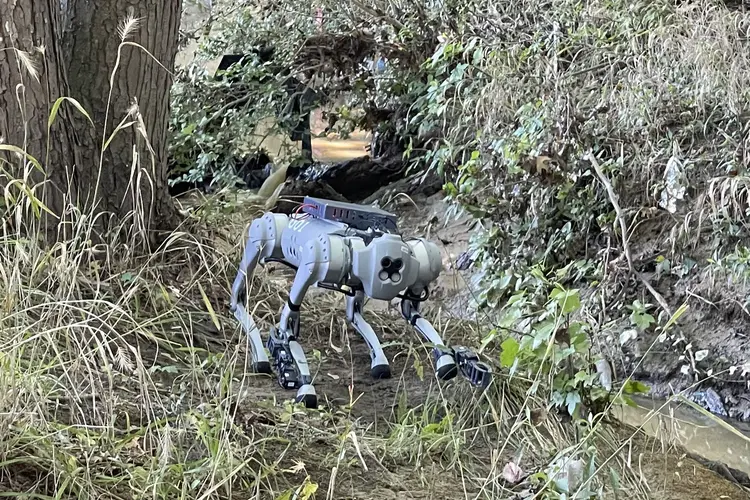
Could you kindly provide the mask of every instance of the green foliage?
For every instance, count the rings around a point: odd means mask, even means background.
[[[578,289],[568,288],[562,284],[576,275],[576,266],[570,265],[562,272],[544,272],[537,266],[530,277],[523,280],[517,279],[504,306],[496,306],[499,310],[497,327],[487,334],[483,343],[483,349],[499,341],[499,360],[502,367],[507,369],[512,377],[519,377],[532,381],[531,389],[532,393],[545,392],[551,407],[567,412],[572,417],[583,418],[591,412],[597,413],[613,400],[629,403],[628,395],[647,392],[648,388],[639,382],[627,380],[622,384],[622,395],[613,384],[610,373],[602,374],[599,368],[604,360],[592,351],[592,325],[581,318],[582,299]],[[633,307],[633,313],[639,325],[651,324],[645,306],[637,303]],[[580,263],[578,273],[587,266]],[[507,284],[514,280],[506,279]]]
[[[281,86],[268,72],[265,66],[251,64],[239,70],[228,72],[227,76],[239,73],[240,84],[234,84],[225,79],[217,79],[202,68],[193,65],[179,72],[172,91],[172,112],[170,120],[171,137],[170,146],[170,174],[175,182],[201,182],[205,179],[214,179],[222,185],[235,180],[233,175],[238,162],[263,152],[258,145],[264,137],[259,137],[256,128],[265,118],[274,118],[276,105],[285,97]]]
[[[577,415],[581,404],[605,396],[604,391],[599,394],[595,392],[597,376],[590,353],[590,328],[586,322],[573,320],[581,305],[579,290],[567,289],[560,284],[551,282],[542,275],[526,288],[515,291],[501,313],[501,322],[504,328],[516,327],[520,338],[506,337],[500,345],[500,364],[508,369],[512,375],[521,375],[532,380],[551,380],[544,389],[550,391],[549,399],[554,407],[566,409],[570,415]],[[495,329],[485,341],[485,345],[493,341],[498,334]],[[541,297],[540,290],[546,290],[546,299],[542,304],[534,298]],[[539,382],[532,384],[532,391],[540,390]]]
[[[492,5],[492,16],[511,28],[513,36],[507,37],[490,22],[442,30],[439,45],[421,67],[409,121],[433,137],[430,148],[408,151],[413,163],[446,175],[445,193],[482,222],[482,229],[471,244],[484,292],[481,304],[493,309],[506,299],[519,276],[527,275],[539,266],[553,271],[581,259],[599,263],[594,257],[621,245],[611,201],[583,154],[591,149],[599,158],[625,212],[647,219],[662,209],[688,218],[674,233],[684,235],[708,213],[716,238],[747,236],[747,177],[736,161],[747,121],[736,114],[750,95],[737,79],[750,72],[750,58],[744,56],[735,64],[717,55],[721,49],[735,54],[741,43],[730,23],[747,23],[747,16],[712,5],[701,13],[665,2],[636,2],[604,1],[588,5],[566,0],[553,6],[539,3]],[[668,272],[682,278],[695,267],[696,262],[686,258]],[[644,329],[654,320],[649,314],[633,313],[637,328]],[[692,196],[701,201],[693,214],[684,202]],[[696,242],[672,238],[672,251],[680,251],[679,243]],[[602,279],[601,269],[596,275],[579,277]],[[733,170],[733,177],[720,177]],[[636,243],[635,235],[624,235]],[[669,262],[658,263],[666,270]]]
[[[649,304],[643,304],[639,301],[636,300],[632,305],[627,307],[631,310],[630,320],[633,325],[642,331],[647,329],[656,321],[654,317],[646,312],[651,305]]]

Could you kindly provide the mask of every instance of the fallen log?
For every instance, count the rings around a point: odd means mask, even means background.
[[[374,193],[363,200],[363,204],[371,204],[378,202],[380,207],[382,208],[389,204],[394,197],[400,194],[404,194],[412,198],[426,198],[438,193],[442,190],[443,185],[443,181],[438,175],[431,172],[430,173],[418,172],[388,185],[381,187]]]
[[[271,211],[277,213],[292,214],[302,203],[305,196],[317,197],[331,200],[347,202],[348,200],[338,193],[329,185],[322,181],[315,180],[309,181],[294,179],[288,179],[280,190],[278,198],[274,206]]]
[[[406,172],[406,165],[399,154],[375,159],[365,156],[330,165],[315,164],[306,168],[290,169],[287,178],[305,182],[319,181],[326,184],[336,192],[344,197],[346,201],[357,203],[372,195],[379,189],[403,178]]]

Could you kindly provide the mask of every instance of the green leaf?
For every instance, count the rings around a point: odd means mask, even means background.
[[[301,490],[297,496],[298,500],[308,500],[314,496],[318,489],[318,484],[310,481],[309,477],[305,479],[305,483],[301,489]]]
[[[516,359],[517,355],[519,351],[519,343],[513,338],[509,336],[501,345],[501,350],[502,348],[500,359],[502,367],[511,367],[514,363]]]
[[[579,371],[575,374],[573,382],[574,386],[579,384],[581,382],[586,382],[591,378],[589,373],[586,372],[581,370],[582,371]]]
[[[550,401],[556,406],[560,406],[564,404],[565,399],[562,393],[558,391],[556,391],[551,394]]]
[[[651,315],[647,313],[643,312],[633,311],[630,316],[630,319],[633,324],[641,330],[645,330],[651,326],[655,322],[655,318]]]
[[[420,381],[424,381],[424,368],[422,364],[419,360],[419,359],[415,357],[413,364],[413,368],[414,368]]]
[[[32,156],[16,146],[4,144],[0,144],[0,151],[8,151],[16,153],[23,156],[35,166],[39,171],[44,172],[39,161]]]
[[[497,334],[498,333],[496,329],[492,329],[488,334],[483,340],[479,348],[479,352],[482,353],[491,342],[496,338]]]
[[[610,475],[609,473],[610,479],[610,483],[615,493],[619,491],[620,489],[620,480],[619,475],[615,469],[611,467],[609,467]]]
[[[624,385],[623,391],[627,394],[647,394],[650,390],[649,386],[639,381],[628,379]]]
[[[217,316],[201,284],[198,283],[199,290],[205,305],[208,311],[212,321],[217,330],[221,331],[221,325]]]
[[[561,314],[569,314],[580,308],[580,298],[578,290],[567,290],[555,289],[551,294],[551,296],[557,303],[561,310]]]
[[[664,331],[668,330],[687,310],[689,307],[687,303],[683,303],[681,307],[674,313],[667,323],[662,329]]]
[[[638,406],[636,402],[629,396],[623,394],[623,395],[619,396],[624,404],[630,407],[637,408]]]
[[[566,398],[566,402],[568,413],[573,416],[577,407],[581,400],[580,394],[575,391],[573,392],[568,392]]]
[[[533,339],[532,349],[536,349],[549,341],[550,337],[555,331],[557,322],[553,319],[549,319],[542,322],[535,326],[535,331]]]
[[[185,135],[189,135],[193,133],[197,127],[197,124],[193,122],[184,128],[181,132],[181,133]]]
[[[291,500],[292,498],[292,494],[295,493],[291,490],[287,490],[275,499],[276,500]]]

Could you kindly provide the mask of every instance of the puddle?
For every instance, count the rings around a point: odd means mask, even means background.
[[[663,400],[652,400],[644,398],[636,399],[637,407],[623,406],[613,410],[616,417],[627,424],[637,427],[641,426],[648,435],[682,446],[688,451],[709,460],[719,462],[750,475],[750,425],[729,421],[716,417],[745,436],[744,438],[710,417],[703,415],[692,408],[678,401],[667,403]]]

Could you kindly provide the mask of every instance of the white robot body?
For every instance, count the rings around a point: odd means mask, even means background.
[[[465,348],[448,349],[432,326],[419,313],[419,303],[427,298],[429,286],[442,272],[442,260],[436,244],[422,238],[405,239],[396,233],[395,216],[372,208],[307,197],[305,201],[306,212],[292,215],[267,213],[251,223],[239,272],[232,286],[231,309],[249,335],[255,371],[270,373],[270,363],[256,326],[248,314],[244,304],[246,282],[258,264],[275,261],[292,267],[296,272],[287,303],[282,311],[278,329],[272,329],[267,346],[275,362],[280,384],[285,387],[298,389],[298,400],[315,407],[317,400],[304,352],[299,344],[300,307],[308,288],[317,286],[347,293],[347,318],[369,345],[372,360],[371,373],[375,378],[390,378],[390,367],[376,334],[362,316],[364,298],[389,301],[401,297],[401,314],[433,345],[437,373],[440,379],[452,379],[459,369],[476,385],[486,386],[489,381],[489,368]]]

